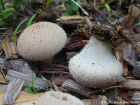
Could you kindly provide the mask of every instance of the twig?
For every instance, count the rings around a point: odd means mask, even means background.
[[[132,15],[133,5],[133,4],[132,0],[131,1],[131,6],[130,15]]]
[[[134,77],[124,77],[127,79],[134,79]]]
[[[46,69],[40,70],[38,71],[69,71],[65,69],[60,69],[54,68],[56,69],[50,68]]]
[[[127,88],[124,86],[111,86],[113,87],[109,87],[102,90],[105,90],[117,88]],[[89,95],[92,94],[103,91],[101,90],[97,90],[95,91],[86,93]]]
[[[60,74],[71,74],[69,72],[57,71],[39,71],[39,73],[55,73],[53,72]]]
[[[0,82],[2,84],[6,84],[7,85],[9,83],[1,81]]]
[[[58,67],[66,69],[70,69],[67,67],[62,65],[50,64],[49,65],[51,66]]]
[[[6,30],[8,28],[0,28],[0,30]]]
[[[25,17],[26,17],[26,16],[22,14],[17,12],[14,10],[13,12],[18,15]]]
[[[109,41],[112,41],[118,33],[121,28],[121,25],[119,25],[117,32]]]

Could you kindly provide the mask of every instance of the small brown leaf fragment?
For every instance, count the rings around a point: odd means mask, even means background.
[[[132,16],[136,18],[139,14],[140,13],[140,9],[134,5],[133,4],[132,15]],[[140,18],[140,17],[138,18],[139,20]]]
[[[117,60],[121,63],[123,70],[122,68],[123,76],[127,76],[128,75],[128,71],[127,62],[123,60],[123,54],[121,52],[117,51],[116,50],[116,54]]]
[[[131,100],[132,99],[128,96],[128,92],[126,91],[120,91],[119,94],[119,96],[126,100],[126,101],[130,102]]]

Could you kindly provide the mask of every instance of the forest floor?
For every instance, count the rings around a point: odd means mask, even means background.
[[[140,104],[140,35],[140,0],[80,0],[61,0],[18,0],[14,1],[10,0],[1,0],[0,3],[0,70],[0,105],[6,104],[23,105],[31,104],[32,105],[39,105],[36,100],[39,100],[39,97],[50,91],[54,90],[52,91],[67,93],[78,98],[80,101],[86,105],[105,105],[110,104],[123,105]],[[88,42],[93,36],[101,43],[105,43],[110,48],[111,56],[118,60],[122,67],[122,75],[115,74],[116,71],[111,72],[111,75],[115,75],[112,79],[112,83],[106,84],[106,82],[103,78],[108,78],[106,71],[107,71],[109,76],[108,69],[96,75],[96,71],[100,71],[99,70],[98,66],[96,70],[91,68],[93,74],[93,80],[98,76],[98,84],[104,87],[96,86],[96,82],[90,83],[95,86],[85,85],[81,85],[89,83],[90,79],[88,79],[86,83],[80,83],[74,79],[78,77],[76,77],[70,72],[73,67],[70,67],[69,63],[70,59],[82,52]],[[58,25],[64,30],[66,34],[67,40],[62,50],[57,51],[54,56],[52,61],[45,63],[40,60],[32,60],[28,59],[20,53],[18,46],[19,43],[18,40],[23,31],[36,23],[43,22],[50,22]],[[79,105],[72,100],[68,103],[70,98],[66,96],[64,97],[60,96],[53,93],[54,99],[56,98],[67,103],[66,105],[70,105],[71,102],[74,105]],[[40,49],[44,45],[39,44],[37,40],[31,40],[40,48],[34,51],[36,52],[28,55],[37,54],[46,49]],[[81,65],[85,65],[84,72],[90,72],[88,63],[90,59],[86,59]],[[34,46],[26,45],[26,43],[29,37],[24,41],[25,46],[22,48],[23,50],[27,48],[31,49],[35,49]],[[93,56],[93,61],[97,61],[101,62],[101,66],[104,63],[100,57],[96,59]],[[121,79],[121,82],[114,84],[114,78]],[[81,81],[86,81],[82,73],[81,77]],[[53,27],[48,29],[50,33],[54,33],[51,29],[53,30]],[[85,53],[85,55],[92,59],[89,53]],[[41,103],[44,105],[47,104],[49,98],[46,98],[46,104]],[[50,43],[55,38],[52,39],[45,43]],[[79,64],[78,59],[74,65]],[[105,61],[105,67],[109,67]],[[91,56],[93,52],[94,54],[94,50],[91,50]],[[80,69],[75,68],[75,72]],[[53,36],[58,40],[57,36]],[[101,52],[101,48],[97,48]],[[105,56],[109,56],[102,52]],[[54,51],[51,49],[52,53]],[[119,77],[114,77],[117,75]],[[105,81],[105,83],[101,82]]]

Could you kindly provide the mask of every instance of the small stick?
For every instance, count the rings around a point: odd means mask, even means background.
[[[132,15],[133,5],[133,4],[132,0],[131,1],[131,6],[130,15]]]
[[[71,74],[69,72],[59,71],[39,71],[39,73],[55,73],[53,72],[60,74]]]
[[[6,84],[7,85],[9,83],[1,81],[0,82],[2,84]]]
[[[121,25],[119,25],[117,32],[109,41],[112,41],[118,33],[121,28]]]
[[[56,69],[49,68],[48,69],[38,70],[41,71],[69,71],[65,69],[60,69],[54,68]]]
[[[67,67],[62,65],[50,64],[49,65],[51,66],[58,67],[66,69],[70,69]]]
[[[117,88],[127,88],[124,86],[113,86],[111,87],[105,88],[104,90],[112,89]],[[90,94],[98,93],[96,92],[101,92],[103,90],[97,90],[95,91],[86,93],[89,95]]]
[[[127,79],[134,79],[134,77],[124,77]]]

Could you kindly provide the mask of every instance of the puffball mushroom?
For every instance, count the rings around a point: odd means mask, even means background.
[[[24,58],[28,60],[35,61],[40,61],[53,58],[53,56],[57,53],[65,46],[67,39],[66,33],[65,32],[61,27],[54,23],[48,22],[39,22],[34,24],[33,24],[25,29],[21,34],[19,38],[18,37],[17,45],[18,51],[20,55]]]
[[[61,92],[49,91],[50,92],[46,92],[46,93],[42,95],[36,100],[35,105],[84,105],[84,103],[82,101],[75,97],[69,94]]]
[[[88,43],[81,52],[76,55],[72,58],[70,59],[69,64],[69,69],[71,74],[75,80],[85,86],[95,88],[100,88],[109,86],[114,84],[118,82],[118,83],[123,81],[122,72],[122,67],[120,63],[113,55],[110,49],[110,46],[106,43],[102,42],[98,40],[93,36],[92,36]]]

